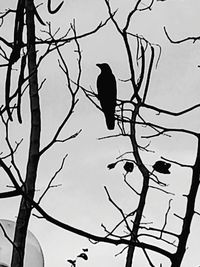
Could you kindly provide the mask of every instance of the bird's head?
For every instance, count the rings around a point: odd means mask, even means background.
[[[110,71],[110,66],[106,63],[99,63],[95,65],[97,66],[102,70],[108,70],[109,69]]]

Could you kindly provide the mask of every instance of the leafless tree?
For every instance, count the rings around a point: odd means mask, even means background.
[[[128,82],[132,88],[132,95],[126,100],[118,99],[116,118],[120,132],[118,135],[110,136],[104,138],[115,138],[123,136],[129,139],[131,144],[131,148],[129,152],[125,153],[116,159],[116,161],[108,165],[108,169],[113,169],[120,162],[129,163],[131,167],[130,171],[125,167],[124,181],[130,190],[131,189],[138,199],[133,208],[127,215],[113,199],[106,186],[105,188],[108,199],[119,212],[122,216],[122,220],[110,230],[104,225],[102,225],[108,237],[118,238],[122,240],[124,238],[130,242],[127,247],[126,267],[134,266],[134,259],[135,251],[138,247],[143,250],[145,259],[147,259],[149,266],[156,266],[151,255],[151,251],[157,252],[169,259],[171,267],[175,267],[181,266],[187,248],[187,244],[191,229],[192,221],[195,214],[199,214],[195,209],[199,184],[200,166],[199,133],[194,131],[182,128],[173,128],[152,122],[142,114],[147,114],[153,111],[157,116],[164,115],[172,117],[170,118],[180,117],[200,107],[199,104],[185,109],[178,112],[163,109],[149,104],[147,100],[147,95],[151,93],[150,81],[158,62],[160,58],[161,47],[150,42],[138,33],[131,33],[129,29],[135,14],[153,8],[154,0],[149,5],[145,5],[139,0],[127,16],[125,24],[123,28],[113,16],[112,21],[118,33],[122,38],[127,55],[129,71],[127,75],[129,78],[123,82]],[[159,137],[170,138],[172,133],[184,134],[196,139],[197,141],[196,158],[194,164],[183,164],[175,160],[167,158],[163,158],[155,163],[150,169],[146,166],[145,161],[144,152],[149,153],[153,152],[150,148],[150,142],[146,145],[141,145],[141,138],[149,140]],[[175,193],[167,190],[167,185],[159,179],[159,174],[170,174],[169,168],[171,164],[179,166],[181,168],[187,168],[191,170],[191,183],[189,186],[187,195],[182,192],[183,200],[185,197],[185,214],[179,215],[175,212],[171,215],[171,205]],[[152,227],[148,225],[148,220],[145,216],[145,209],[151,208],[151,204],[147,200],[151,190],[158,190],[169,198],[168,207],[163,218],[164,223],[162,227]],[[168,221],[178,219],[180,222],[180,232],[168,230]],[[137,190],[129,178],[128,174],[133,172],[133,176],[135,176],[142,181],[141,189]],[[99,103],[94,101],[96,95],[92,92],[84,89],[87,96],[96,106]],[[164,30],[166,35],[171,42],[178,43],[191,39],[195,41],[199,38],[191,37],[175,42],[169,36],[165,27]],[[112,9],[110,1],[104,0],[110,17],[112,13]],[[123,223],[127,233],[123,235],[116,234]],[[135,40],[136,50],[132,52],[132,47]],[[143,218],[146,218],[145,223]]]
[[[21,195],[21,200],[17,218],[14,238],[13,243],[13,252],[11,266],[23,266],[24,253],[26,236],[30,217],[32,210],[35,206],[43,213],[39,205],[42,199],[49,189],[53,187],[52,183],[57,175],[62,169],[67,155],[63,158],[62,163],[59,169],[52,178],[37,202],[34,201],[35,193],[35,186],[37,178],[38,165],[43,155],[53,147],[56,143],[64,143],[71,139],[76,138],[82,130],[80,129],[64,139],[60,138],[60,134],[72,115],[78,102],[78,94],[81,75],[81,52],[78,40],[95,33],[104,26],[108,22],[110,18],[100,23],[90,31],[78,36],[76,33],[75,21],[73,21],[66,32],[57,39],[57,35],[59,31],[52,32],[51,23],[45,23],[39,14],[38,7],[35,5],[33,0],[18,0],[16,9],[7,8],[7,11],[1,13],[1,28],[3,29],[6,20],[14,17],[13,27],[14,27],[13,41],[10,42],[1,36],[0,40],[2,44],[0,48],[2,61],[1,68],[6,68],[5,97],[5,101],[1,106],[1,121],[5,131],[5,142],[8,152],[3,152],[0,161],[0,165],[12,183],[14,189],[0,194],[0,198],[4,198],[13,197]],[[66,79],[69,96],[68,107],[62,121],[55,131],[54,135],[50,141],[41,148],[41,114],[40,97],[39,92],[42,88],[46,80],[45,78],[39,86],[38,70],[44,59],[53,53],[57,53],[59,66]],[[12,144],[11,131],[14,127],[16,132],[19,125],[23,123],[23,115],[21,114],[22,102],[27,90],[29,91],[30,111],[30,136],[28,148],[28,158],[25,164],[26,172],[24,177],[19,167],[15,155],[23,140],[15,141],[15,145]],[[62,55],[60,48],[74,41],[75,51],[75,57],[77,57],[77,72],[75,80],[76,84],[72,83],[68,65]],[[52,10],[50,0],[48,0],[47,9],[50,14],[56,14],[62,8],[63,1],[56,9]],[[39,37],[36,33],[36,21],[46,29],[42,31],[46,38]],[[18,72],[17,78],[13,76],[13,66],[17,64]],[[38,52],[41,46],[41,53]],[[9,50],[12,49],[8,57]],[[16,79],[15,83],[12,79]]]

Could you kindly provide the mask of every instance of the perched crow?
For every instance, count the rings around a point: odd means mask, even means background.
[[[97,79],[97,84],[98,98],[100,102],[103,113],[104,113],[107,127],[109,130],[113,130],[115,125],[115,118],[114,118],[116,102],[116,96],[117,92],[116,85],[116,80],[109,65],[106,63],[102,63],[104,64],[96,64],[101,70],[101,72]]]

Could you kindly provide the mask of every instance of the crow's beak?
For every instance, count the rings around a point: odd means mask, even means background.
[[[100,68],[101,68],[101,64],[100,65],[99,63],[95,65],[98,66]]]

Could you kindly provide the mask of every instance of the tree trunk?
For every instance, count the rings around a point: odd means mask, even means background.
[[[126,263],[125,267],[131,267],[132,265],[133,258],[135,249],[135,245],[134,245],[137,241],[137,237],[140,224],[141,221],[147,195],[149,183],[149,172],[146,168],[142,162],[139,152],[139,150],[136,138],[136,123],[135,125],[137,115],[139,114],[139,110],[140,104],[138,104],[138,105],[133,112],[131,120],[132,121],[131,128],[131,133],[130,137],[134,156],[139,168],[141,173],[142,173],[143,179],[143,184],[142,189],[140,194],[140,198],[136,212],[136,214],[131,234],[130,242],[131,240],[132,244],[130,245],[129,245],[126,259]]]
[[[192,220],[195,210],[195,202],[199,186],[200,168],[200,135],[198,138],[197,154],[195,163],[193,167],[192,181],[189,193],[187,197],[188,198],[185,217],[184,216],[182,230],[179,236],[179,242],[176,253],[173,255],[171,267],[177,267],[181,266],[182,261],[185,254],[187,242],[190,232]]]
[[[38,90],[38,82],[36,62],[35,34],[34,11],[34,5],[33,0],[26,0],[25,3],[26,16],[27,36],[27,43],[28,65],[28,69],[30,77],[29,80],[29,88],[30,104],[31,120],[30,139],[29,152],[26,175],[24,189],[29,199],[34,199],[35,185],[39,158],[40,136],[41,125],[40,116],[40,108]],[[18,215],[16,225],[14,240],[15,247],[13,249],[13,253],[12,258],[11,267],[23,267],[24,254],[25,248],[26,235],[32,207],[23,197],[21,201]]]

